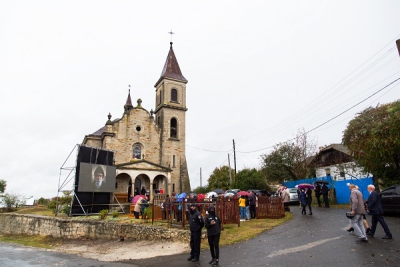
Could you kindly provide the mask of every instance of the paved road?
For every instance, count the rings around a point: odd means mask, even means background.
[[[345,231],[348,227],[348,219],[344,216],[345,210],[335,209],[314,208],[314,215],[301,215],[299,208],[291,206],[294,220],[262,234],[256,238],[234,245],[223,247],[220,252],[220,266],[308,266],[347,266],[400,266],[400,217],[385,217],[394,237],[391,241],[381,239],[384,234],[382,228],[378,225],[375,239],[371,237],[368,244],[356,244],[357,237]],[[210,255],[208,250],[201,251],[200,263],[192,263],[187,261],[188,254],[182,254],[145,259],[111,263],[82,258],[78,256],[0,243],[0,267],[16,266],[20,267],[31,266],[89,266],[98,267],[102,266],[121,267],[176,267],[209,266]]]
[[[258,237],[242,243],[221,248],[220,255],[220,266],[315,266],[343,267],[358,266],[400,266],[400,217],[385,217],[394,237],[392,240],[383,240],[384,232],[379,224],[374,238],[370,238],[369,243],[361,244],[356,244],[357,237],[345,231],[349,226],[348,220],[345,216],[345,210],[337,209],[314,208],[314,215],[301,215],[300,208],[292,206],[291,209],[295,219],[258,236]],[[160,257],[149,259],[128,261],[143,267],[166,267],[209,266],[210,254],[208,250],[203,250],[201,254],[200,263],[192,263],[185,260],[189,255],[185,254]]]

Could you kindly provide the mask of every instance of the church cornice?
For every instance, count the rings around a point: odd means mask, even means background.
[[[154,171],[154,169],[140,167],[136,168],[135,165],[138,165],[142,163],[146,163],[150,165],[154,166],[160,169],[165,172],[170,172],[174,171],[172,169],[155,163],[145,160],[141,159],[143,160],[137,160],[129,162],[119,164],[115,165],[117,169],[132,169],[143,170]],[[130,166],[130,168],[127,168],[127,166]]]
[[[165,108],[177,109],[178,110],[186,111],[189,110],[185,107],[172,105],[167,104],[163,104],[159,106],[158,106],[156,110],[155,111],[156,114],[160,109]]]

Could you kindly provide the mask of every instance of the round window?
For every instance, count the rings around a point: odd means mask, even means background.
[[[136,129],[136,131],[140,132],[141,131],[141,127],[139,126],[137,126]]]

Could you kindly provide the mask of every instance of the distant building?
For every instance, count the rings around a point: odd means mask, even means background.
[[[175,56],[171,41],[168,55],[160,77],[155,84],[155,107],[150,112],[143,107],[141,99],[133,106],[129,92],[123,111],[122,117],[112,120],[110,113],[105,125],[93,133],[85,136],[82,145],[114,151],[114,157],[116,168],[116,194],[129,196],[140,193],[143,186],[152,197],[156,189],[163,189],[166,194],[191,190],[185,152],[186,128],[186,87],[187,81],[182,74],[177,60]]]
[[[321,149],[318,154],[314,157],[310,163],[316,170],[316,178],[327,176],[331,176],[335,180],[342,180],[354,178],[359,178],[370,177],[373,175],[366,172],[364,172],[363,168],[359,167],[351,156],[349,151],[344,145],[340,144],[332,144]]]

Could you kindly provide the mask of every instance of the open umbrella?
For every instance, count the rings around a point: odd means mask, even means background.
[[[206,196],[207,198],[218,197],[218,194],[215,192],[213,191],[206,194]]]
[[[227,192],[226,194],[225,192],[225,197],[228,197],[233,196],[236,194],[232,192]]]
[[[185,199],[187,194],[184,192],[183,193],[176,195],[176,200],[177,202],[181,202]]]
[[[144,198],[146,196],[144,195],[138,195],[134,196],[131,202],[133,203],[131,204],[135,204],[140,197]]]
[[[218,194],[223,194],[226,192],[224,190],[220,189],[216,189],[212,191]]]
[[[303,184],[299,184],[298,187],[298,188],[302,189],[300,188],[307,188],[314,189],[314,186],[312,184],[306,183],[301,183]]]
[[[245,191],[241,191],[236,194],[238,196],[248,196],[251,194],[249,192]]]

